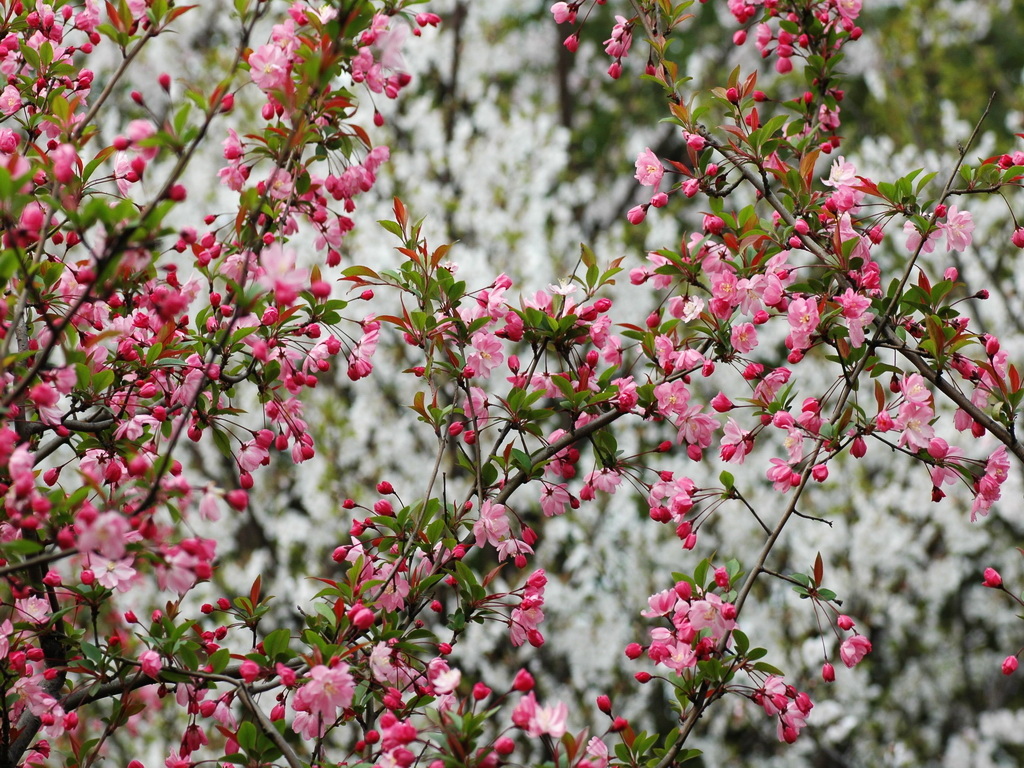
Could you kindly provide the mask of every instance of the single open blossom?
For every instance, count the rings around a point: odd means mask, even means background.
[[[473,335],[471,341],[472,347],[466,358],[467,365],[472,368],[475,376],[486,379],[490,377],[492,371],[504,361],[503,348],[501,340],[493,334],[483,331],[479,331]]]
[[[845,640],[840,647],[840,655],[843,662],[849,669],[855,666],[872,650],[872,645],[870,641],[862,635],[855,635]]]
[[[488,543],[496,547],[503,541],[509,538],[511,533],[509,522],[506,515],[506,509],[503,505],[494,503],[486,499],[481,506],[479,518],[473,526],[473,533],[476,538],[476,546],[481,547],[484,543]]]
[[[12,85],[7,85],[0,94],[0,111],[5,115],[11,115],[18,111],[22,105],[20,94],[17,88]]]
[[[746,354],[753,350],[758,344],[756,329],[753,324],[749,323],[741,323],[732,327],[731,332],[731,342],[737,353]]]
[[[543,514],[547,517],[557,516],[563,514],[567,505],[571,503],[571,497],[565,485],[563,484],[555,484],[544,482],[540,502]]]
[[[939,229],[932,229],[929,233],[927,239],[921,247],[922,236],[920,232],[912,221],[906,221],[903,226],[903,231],[907,236],[906,247],[909,252],[916,252],[920,246],[923,253],[930,253],[934,251],[935,245],[937,240],[941,234]]]
[[[121,592],[130,591],[137,572],[132,566],[132,558],[128,558],[113,560],[105,558],[101,555],[91,555],[90,560],[90,568],[94,572],[97,583],[104,587]]]
[[[945,234],[947,251],[963,251],[970,247],[972,240],[972,233],[975,226],[971,213],[966,211],[959,211],[956,205],[949,207],[945,222],[939,222],[937,226]]]
[[[791,330],[787,338],[790,348],[795,351],[807,349],[811,343],[810,339],[816,329],[819,318],[818,308],[815,299],[800,297],[791,301],[788,308],[788,318]]]
[[[537,702],[532,691],[521,698],[512,715],[512,720],[517,726],[526,730],[529,735],[535,738],[545,734],[557,739],[565,734],[568,711],[567,707],[563,702],[547,707],[541,707]]]
[[[927,449],[930,441],[934,436],[934,429],[930,422],[934,415],[930,405],[908,401],[901,405],[894,425],[903,430],[898,442],[899,446],[907,445],[913,450]]]
[[[842,309],[841,314],[846,321],[849,332],[849,338],[851,345],[855,348],[862,346],[865,340],[864,328],[874,320],[874,314],[866,310],[871,306],[871,299],[856,292],[851,288],[847,288],[843,294],[835,298]]]
[[[337,719],[338,712],[351,704],[355,690],[354,681],[345,663],[339,663],[330,668],[322,664],[314,666],[308,673],[309,681],[296,692],[293,701],[293,706],[297,713],[293,726],[296,732],[304,734],[308,738],[322,737],[326,732],[327,727]]]
[[[283,89],[287,81],[291,63],[287,54],[277,44],[265,44],[255,49],[249,57],[250,75],[254,83],[265,92]]]
[[[648,147],[638,155],[635,165],[636,169],[635,177],[641,185],[657,188],[660,184],[664,173],[664,169],[660,160],[654,152]]]

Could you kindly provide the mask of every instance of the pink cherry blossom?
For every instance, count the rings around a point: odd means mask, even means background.
[[[791,330],[787,338],[790,342],[790,348],[795,351],[807,349],[811,343],[810,338],[816,330],[819,318],[817,303],[813,298],[800,297],[791,301],[788,308],[788,318]]]
[[[18,89],[13,85],[8,84],[0,94],[0,111],[5,115],[11,115],[18,111],[22,106],[22,101]]]
[[[664,169],[659,159],[649,147],[643,150],[638,156],[635,163],[636,170],[635,177],[640,184],[644,186],[650,186],[656,189],[660,184],[664,173]]]
[[[253,51],[249,58],[250,76],[255,84],[265,92],[284,89],[288,79],[291,62],[288,56],[278,45],[269,43],[260,46]]]
[[[484,379],[489,378],[492,371],[504,361],[502,341],[495,334],[479,331],[473,335],[471,341],[472,347],[466,358],[467,365],[472,368],[475,376]]]
[[[511,535],[510,525],[506,515],[506,509],[503,505],[494,503],[486,499],[481,506],[479,518],[473,525],[473,533],[476,538],[476,546],[480,547],[487,543],[496,547]]]
[[[945,233],[947,251],[964,251],[971,246],[972,234],[975,226],[971,213],[967,211],[959,211],[956,205],[949,207],[945,221],[937,223],[938,229]]]
[[[849,669],[855,666],[873,649],[871,643],[867,638],[862,635],[853,635],[845,640],[840,647],[840,655],[843,662]]]
[[[354,692],[354,681],[346,663],[338,663],[332,669],[322,664],[312,667],[308,674],[309,680],[295,694],[292,705],[298,714],[293,725],[294,730],[311,738],[322,737],[326,732],[327,727],[335,721],[338,715],[338,710],[343,709],[351,704]]]
[[[753,350],[758,344],[756,329],[752,323],[742,323],[732,327],[730,336],[732,345],[736,351],[741,354],[746,354]]]
[[[930,253],[934,251],[935,245],[937,240],[941,234],[939,229],[932,229],[929,234],[923,246],[921,246],[922,236],[915,224],[911,221],[906,221],[903,226],[903,231],[907,235],[906,246],[907,250],[913,253],[917,251],[920,246],[923,253]]]
[[[929,442],[934,436],[934,429],[930,423],[935,414],[929,405],[911,401],[907,401],[900,406],[895,424],[902,432],[898,442],[899,447],[906,445],[913,450],[927,449]]]

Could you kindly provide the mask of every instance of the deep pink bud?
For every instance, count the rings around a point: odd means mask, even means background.
[[[846,615],[840,615],[837,619],[837,624],[843,631],[848,631],[854,627],[854,621],[850,616]]]
[[[640,657],[643,652],[643,648],[637,643],[631,643],[625,647],[625,654],[629,659],[634,660]]]
[[[531,674],[526,669],[520,669],[516,675],[513,682],[513,689],[522,693],[526,693],[533,689],[535,682]]]
[[[1011,675],[1019,666],[1018,660],[1016,656],[1008,656],[1003,662],[1001,667],[1003,675]]]
[[[225,497],[229,505],[237,511],[243,511],[247,508],[248,502],[248,495],[246,491],[241,489],[237,489],[227,492]]]
[[[985,569],[984,576],[983,586],[991,588],[998,588],[1002,586],[1003,582],[1000,574],[993,568],[990,567]]]
[[[472,689],[472,696],[476,701],[480,701],[488,697],[491,693],[491,689],[482,682],[477,682]]]
[[[239,673],[243,680],[250,683],[259,678],[260,674],[260,667],[256,662],[247,659],[240,664]]]
[[[730,399],[721,392],[711,399],[711,406],[716,412],[723,413],[732,410],[735,406]]]

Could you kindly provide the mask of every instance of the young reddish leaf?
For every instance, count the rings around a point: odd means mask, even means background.
[[[262,579],[261,575],[257,575],[252,584],[249,597],[253,610],[259,602],[259,597],[261,590]]]
[[[401,200],[396,196],[394,199],[394,210],[397,222],[398,222],[404,231],[407,227],[408,217],[406,208]]]

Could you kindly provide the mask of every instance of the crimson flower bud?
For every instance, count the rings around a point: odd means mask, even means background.
[[[248,659],[240,664],[239,673],[243,680],[250,683],[256,680],[260,675],[260,666],[253,661]]]
[[[248,502],[248,495],[246,491],[242,489],[235,489],[227,493],[225,498],[231,507],[238,511],[243,511],[247,508]]]
[[[991,588],[998,588],[1002,586],[1003,582],[1000,574],[993,568],[990,567],[985,569],[984,576],[983,586]]]
[[[853,620],[850,616],[846,615],[840,615],[837,619],[837,624],[842,630],[847,631],[851,630],[855,624]]]
[[[520,669],[516,675],[513,682],[513,689],[521,693],[526,693],[533,689],[535,682],[531,674],[526,669]]]
[[[488,697],[492,691],[488,686],[481,682],[477,682],[472,689],[472,696],[476,701],[480,701]]]
[[[596,702],[599,710],[606,714],[611,714],[612,704],[609,696],[602,694],[597,697]]]
[[[375,620],[375,616],[373,612],[364,606],[354,606],[349,612],[352,623],[358,628],[364,630],[372,626]]]
[[[644,684],[648,682],[652,679],[652,675],[648,672],[644,671],[639,671],[634,676],[639,683]]]
[[[834,682],[835,678],[835,672],[834,668],[832,664],[826,662],[822,668],[822,677],[824,681],[829,682]]]
[[[629,659],[634,660],[640,657],[643,653],[643,649],[641,645],[634,642],[626,646],[625,650],[625,654]]]
[[[1003,662],[1001,667],[1003,675],[1010,675],[1018,668],[1019,664],[1016,656],[1008,656]]]
[[[711,406],[716,412],[723,413],[732,410],[735,406],[729,398],[720,392],[710,402]]]

